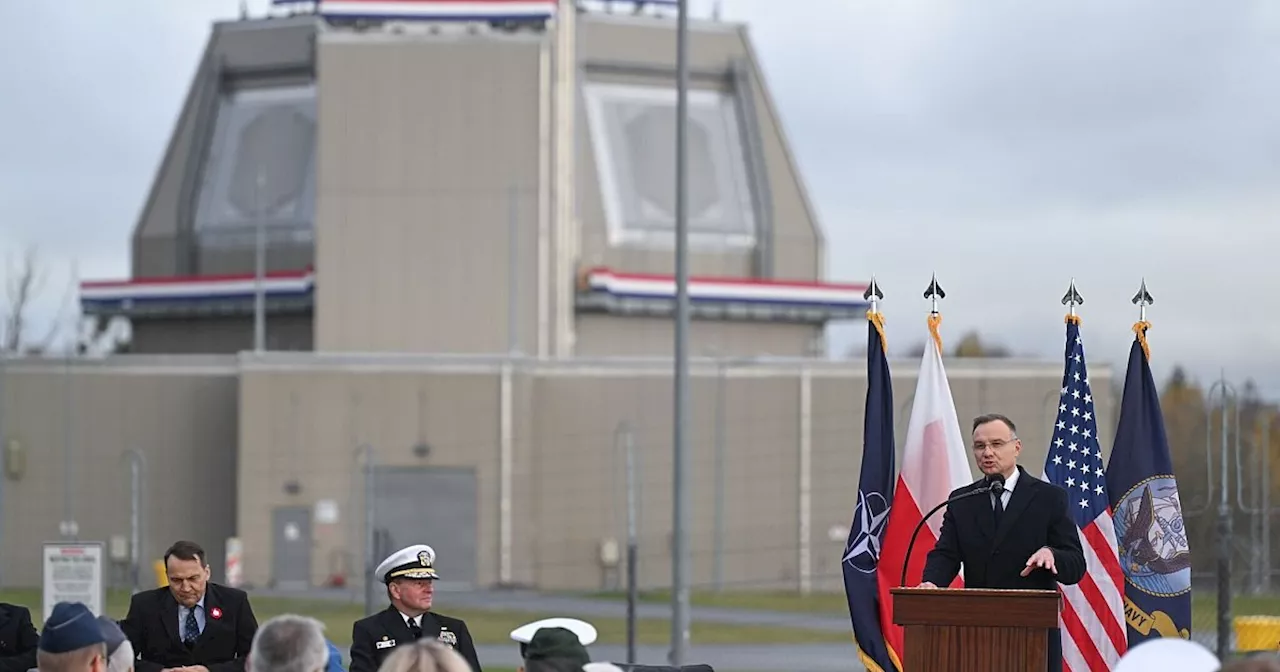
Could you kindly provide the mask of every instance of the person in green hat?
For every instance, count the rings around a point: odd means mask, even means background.
[[[520,672],[582,672],[583,666],[591,662],[589,655],[576,633],[564,627],[543,627],[536,631],[526,646],[524,654],[524,665],[519,668]]]

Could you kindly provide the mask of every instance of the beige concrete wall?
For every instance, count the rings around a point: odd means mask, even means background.
[[[274,353],[260,358],[130,357],[74,365],[68,374],[57,361],[8,362],[0,373],[0,434],[21,444],[27,464],[20,478],[3,480],[0,584],[32,585],[39,581],[39,542],[55,538],[63,512],[63,451],[70,428],[76,513],[85,540],[129,533],[128,473],[122,452],[132,446],[146,453],[149,463],[147,554],[153,557],[176,538],[192,538],[208,546],[220,577],[226,536],[243,538],[245,580],[265,586],[271,571],[271,510],[277,506],[333,499],[341,506],[338,523],[315,525],[312,580],[320,586],[334,573],[357,568],[348,578],[359,584],[363,512],[355,449],[365,442],[375,447],[380,465],[474,467],[478,477],[477,557],[464,559],[440,547],[442,561],[474,564],[480,586],[502,581],[551,589],[595,589],[613,586],[618,574],[600,563],[601,542],[625,539],[625,457],[619,446],[619,427],[630,427],[638,460],[642,583],[656,588],[670,582],[672,440],[669,362],[607,359],[559,363],[476,358]],[[692,581],[705,587],[716,578],[717,468],[723,476],[721,577],[730,588],[795,588],[806,575],[814,589],[839,590],[839,552],[851,518],[861,456],[865,377],[863,362],[792,361],[716,366],[708,361],[694,362],[689,426]],[[1018,421],[1027,470],[1040,473],[1061,375],[1060,363],[1007,360],[947,360],[962,432],[979,412],[1002,411]],[[917,361],[893,361],[899,458],[911,407]],[[1091,374],[1107,454],[1114,429],[1110,371],[1095,362]],[[503,541],[503,445],[509,446],[508,544]],[[505,432],[501,411],[503,370],[510,370],[511,418]],[[433,447],[425,462],[410,450],[421,439]],[[722,401],[723,433],[717,441],[717,405]],[[283,490],[290,479],[302,486],[295,496]]]
[[[270,508],[288,502],[311,504],[319,497],[355,501],[338,525],[317,531],[313,579],[324,581],[332,554],[361,538],[361,484],[352,485],[354,446],[369,440],[393,464],[419,464],[409,450],[421,421],[433,450],[429,464],[476,468],[480,479],[477,578],[481,586],[498,583],[503,556],[500,521],[502,426],[500,412],[501,360],[412,357],[317,357],[301,353],[247,368],[243,378],[240,532],[246,543],[246,578],[260,583],[269,577]],[[865,374],[860,362],[811,362],[807,415],[803,402],[804,367],[798,362],[727,366],[721,388],[716,367],[706,362],[693,366],[689,433],[693,582],[708,586],[716,578],[716,472],[723,473],[721,578],[729,587],[794,588],[807,576],[814,589],[839,589],[838,557],[851,519],[860,460]],[[619,427],[629,426],[636,450],[640,501],[641,581],[648,587],[670,582],[672,439],[671,381],[667,364],[603,359],[560,364],[524,362],[512,369],[512,391],[509,583],[558,589],[599,589],[614,586],[620,569],[601,563],[602,544],[625,540],[625,454],[620,448]],[[1060,383],[1060,367],[1055,363],[947,361],[962,432],[980,412],[1002,411],[1017,420],[1025,444],[1024,465],[1038,474],[1049,436],[1050,410]],[[917,362],[894,361],[899,458],[910,412]],[[808,447],[808,533],[801,528],[803,447]],[[1110,408],[1107,370],[1094,365],[1099,410]],[[291,500],[280,487],[286,478],[299,478],[303,493]],[[722,453],[717,463],[716,407],[723,399]],[[292,449],[295,432],[303,449]],[[1103,427],[1112,421],[1103,410]]]
[[[314,525],[312,580],[320,586],[336,568],[351,563],[360,567],[363,533],[363,484],[358,477],[357,447],[366,443],[374,448],[378,466],[417,465],[477,468],[479,487],[477,558],[449,556],[449,549],[439,548],[441,563],[478,563],[478,573],[491,581],[496,571],[497,515],[498,377],[484,367],[427,369],[409,364],[345,366],[271,364],[246,362],[240,380],[240,440],[241,458],[238,480],[241,504],[237,527],[244,544],[245,581],[258,586],[268,585],[271,571],[272,508],[287,505],[313,506],[320,499],[336,500],[341,508],[338,523]],[[413,455],[412,446],[424,440],[433,448],[425,460]],[[283,486],[292,479],[302,486],[297,495],[288,494]]]
[[[688,345],[694,355],[735,357],[760,356],[803,357],[811,354],[813,347],[821,347],[821,327],[806,324],[707,320],[692,320]],[[674,345],[674,324],[671,318],[582,314],[576,320],[576,356],[583,357],[671,356]]]
[[[539,43],[536,37],[361,35],[334,32],[321,35],[318,44],[318,150],[316,344],[317,351],[494,353],[507,351],[509,228],[513,208],[519,223],[520,332],[527,352],[533,352],[535,338],[539,82]]]
[[[65,516],[65,496],[70,485],[72,513],[79,526],[79,540],[108,542],[113,535],[130,535],[131,474],[123,453],[131,448],[142,452],[147,463],[145,491],[144,583],[154,585],[150,564],[176,539],[193,539],[207,548],[217,579],[223,576],[226,538],[234,534],[237,505],[236,472],[237,387],[234,359],[221,357],[158,358],[137,356],[67,365],[57,360],[0,361],[0,438],[20,446],[24,467],[17,477],[7,471],[2,481],[3,537],[0,541],[0,585],[37,587],[41,581],[41,543],[60,540],[59,523]],[[69,483],[63,469],[68,448],[72,456]]]

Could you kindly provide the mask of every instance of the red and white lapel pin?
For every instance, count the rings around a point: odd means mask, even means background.
[[[210,611],[210,615],[213,619],[217,620],[221,618],[223,614],[222,610],[217,607],[213,607]]]

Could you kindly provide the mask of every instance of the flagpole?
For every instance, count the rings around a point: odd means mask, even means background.
[[[672,575],[672,604],[670,665],[678,666],[683,664],[689,638],[688,535],[687,473],[688,453],[686,443],[689,399],[688,346],[689,316],[688,276],[687,165],[688,67],[688,0],[679,0],[676,41],[677,82],[675,157],[675,275],[676,287],[674,361],[673,514]]]

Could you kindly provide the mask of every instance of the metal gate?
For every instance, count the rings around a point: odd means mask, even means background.
[[[272,583],[275,588],[285,590],[305,590],[311,587],[312,561],[312,531],[311,508],[304,506],[287,506],[273,509],[273,528]]]
[[[470,588],[476,582],[478,505],[477,494],[477,477],[474,468],[420,467],[378,467],[375,471],[375,564],[397,549],[420,543],[430,545],[437,552],[437,569],[441,577],[439,588],[443,590]]]

